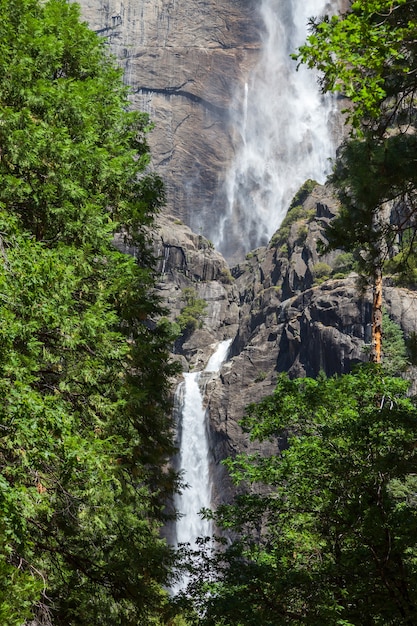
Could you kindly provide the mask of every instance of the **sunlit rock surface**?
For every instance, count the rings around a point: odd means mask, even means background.
[[[149,138],[154,166],[166,183],[168,211],[191,226],[198,232],[200,223],[207,221],[207,211],[211,211],[214,219],[225,208],[217,205],[214,193],[232,155],[233,140],[229,117],[233,110],[233,98],[237,85],[244,83],[259,54],[260,25],[256,10],[256,0],[156,0],[80,0],[83,16],[91,27],[105,38],[125,73],[125,80],[133,89],[132,103],[134,107],[148,112],[156,125]]]

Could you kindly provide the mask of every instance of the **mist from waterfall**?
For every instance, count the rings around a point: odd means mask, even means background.
[[[184,380],[178,387],[176,395],[178,410],[178,427],[180,443],[180,469],[183,480],[187,486],[174,500],[175,507],[180,516],[175,525],[175,532],[174,543],[178,546],[182,544],[189,544],[192,550],[197,547],[197,538],[212,537],[212,524],[210,520],[205,519],[199,514],[201,510],[210,508],[212,487],[210,476],[210,465],[209,440],[206,410],[203,403],[203,394],[206,378],[218,373],[228,354],[231,340],[226,340],[219,343],[215,351],[209,360],[203,372],[183,373]],[[188,580],[186,576],[173,587],[171,591],[175,593],[185,588]]]
[[[297,71],[297,63],[289,57],[305,40],[308,33],[308,18],[328,12],[325,0],[261,0],[260,9],[265,29],[260,60],[245,84],[236,96],[235,111],[235,157],[226,178],[226,208],[217,230],[211,237],[216,247],[229,260],[237,260],[235,256],[267,243],[284,218],[292,197],[307,178],[323,182],[330,169],[330,160],[335,154],[336,142],[332,128],[336,114],[334,99],[320,95],[316,74],[303,66]]]

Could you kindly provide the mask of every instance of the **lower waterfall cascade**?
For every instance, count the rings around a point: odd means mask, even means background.
[[[207,412],[203,405],[204,376],[218,374],[222,365],[226,361],[232,339],[228,339],[219,343],[203,371],[183,374],[184,380],[177,388],[176,397],[179,411],[178,428],[180,443],[179,463],[183,481],[186,485],[182,493],[178,494],[174,501],[175,507],[180,516],[175,525],[174,541],[177,546],[181,544],[189,544],[191,548],[196,548],[198,537],[212,537],[212,525],[210,520],[204,519],[199,513],[202,509],[211,508],[210,458],[207,422]],[[173,594],[181,590],[187,585],[187,578],[183,578],[172,589]]]

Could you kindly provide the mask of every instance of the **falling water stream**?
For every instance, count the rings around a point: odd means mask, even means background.
[[[266,243],[281,223],[291,200],[298,189],[309,177],[323,183],[330,169],[330,158],[334,156],[336,144],[334,121],[336,117],[334,99],[321,96],[315,73],[302,66],[297,72],[297,63],[289,57],[305,40],[308,33],[308,18],[328,12],[329,4],[324,0],[261,0],[259,7],[264,26],[261,55],[256,66],[236,96],[234,123],[236,136],[235,155],[226,178],[226,208],[216,233],[211,233],[211,240],[229,261],[242,251],[242,246],[248,251]],[[337,9],[338,1],[333,1],[333,10]]]
[[[226,340],[219,343],[214,353],[209,360],[203,372],[184,373],[184,381],[178,386],[177,395],[179,402],[180,465],[183,479],[187,486],[182,493],[177,495],[175,503],[177,511],[182,515],[176,524],[175,533],[175,541],[177,545],[184,543],[190,544],[191,548],[195,547],[198,537],[210,537],[212,533],[211,521],[202,518],[199,513],[202,509],[211,507],[211,491],[209,445],[207,428],[206,411],[203,405],[204,378],[208,375],[218,373],[228,354],[231,340]],[[183,579],[177,585],[173,591],[178,591],[186,586],[187,579]]]
[[[230,260],[240,253],[265,244],[281,223],[293,195],[306,179],[313,178],[322,183],[330,168],[329,159],[334,155],[336,143],[331,120],[335,116],[334,103],[320,94],[315,73],[303,68],[296,72],[296,63],[289,57],[306,38],[308,18],[322,14],[329,8],[325,0],[260,0],[259,5],[264,25],[263,44],[259,62],[238,94],[235,121],[237,141],[235,148],[235,156],[226,178],[227,206],[215,233],[210,236],[217,248]],[[204,372],[186,373],[177,393],[181,399],[179,427],[181,468],[187,488],[176,498],[176,508],[181,516],[175,527],[175,544],[189,543],[193,548],[198,537],[212,536],[211,522],[200,517],[199,510],[211,507],[210,461],[205,409],[201,390],[204,386]],[[217,373],[227,356],[230,341],[220,343],[204,371]],[[182,579],[173,591],[184,589],[187,581]],[[334,0],[332,8],[337,9],[338,1]]]

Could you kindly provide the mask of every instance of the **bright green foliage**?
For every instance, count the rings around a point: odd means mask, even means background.
[[[356,129],[377,122],[381,129],[391,125],[393,115],[399,116],[398,122],[408,122],[401,117],[413,114],[409,108],[416,89],[416,55],[417,9],[413,0],[353,0],[346,15],[310,21],[312,33],[295,57],[301,62],[318,69],[322,74],[323,90],[340,92],[352,102],[353,106],[349,113],[349,120]]]
[[[361,626],[414,624],[417,613],[417,549],[416,464],[417,408],[415,400],[407,397],[407,383],[402,379],[385,377],[376,366],[366,366],[355,373],[339,377],[289,380],[286,375],[280,375],[274,395],[250,407],[243,424],[253,440],[281,441],[276,453],[266,457],[242,455],[227,462],[232,475],[242,491],[233,505],[221,507],[216,520],[237,539],[211,559],[211,574],[204,570],[193,589],[196,599],[207,612],[195,622],[206,625],[277,626],[281,624],[342,625]]]
[[[391,319],[387,313],[383,310],[383,347],[382,366],[385,374],[390,375],[397,376],[404,372],[409,364],[406,341],[400,326]]]
[[[161,181],[145,172],[149,154],[145,138],[149,120],[142,114],[130,113],[126,90],[100,39],[79,22],[79,8],[63,0],[0,0],[0,385],[0,622],[6,626],[18,626],[33,614],[42,623],[83,626],[151,623],[168,601],[162,587],[168,579],[172,553],[158,535],[165,502],[176,486],[176,477],[165,467],[173,451],[169,413],[169,381],[168,348],[171,337],[166,327],[152,322],[162,312],[153,292],[154,280],[146,230],[163,198]],[[115,231],[123,231],[128,244],[136,248],[137,260],[116,250],[112,242]]]
[[[299,230],[309,221],[315,216],[315,211],[309,211],[304,208],[303,204],[316,185],[317,187],[317,182],[311,179],[307,179],[303,184],[292,199],[286,215],[279,228],[273,236],[271,240],[271,245],[278,247],[287,242],[290,232],[292,224],[296,223],[297,221],[301,222]]]
[[[315,284],[320,284],[329,278],[332,271],[331,266],[324,262],[318,261],[312,268],[312,273],[314,278]]]
[[[288,211],[298,207],[304,203],[313,190],[318,184],[315,180],[311,179],[307,179],[301,186],[293,198],[290,204]]]

